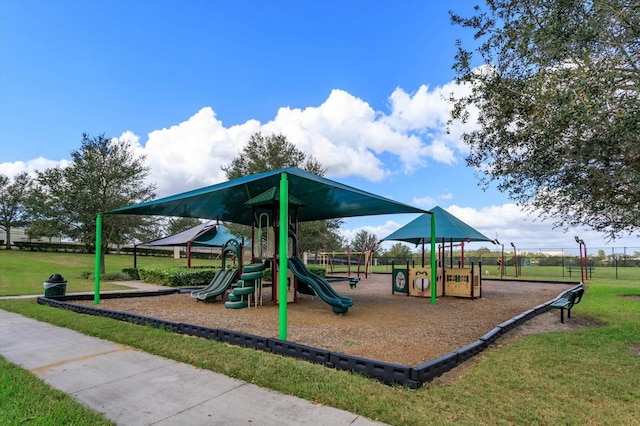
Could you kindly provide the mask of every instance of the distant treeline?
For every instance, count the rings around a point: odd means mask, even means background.
[[[85,244],[69,242],[65,243],[34,242],[26,241],[19,241],[17,242],[12,242],[12,246],[25,251],[50,252],[91,253],[95,253],[94,248]],[[137,256],[173,257],[174,253],[173,248],[158,248],[136,247]],[[107,249],[106,254],[112,254],[133,255],[135,249],[130,246],[115,248],[111,247]],[[201,259],[216,259],[220,254],[209,251],[191,251],[191,257]],[[182,251],[181,256],[186,258],[186,253]]]

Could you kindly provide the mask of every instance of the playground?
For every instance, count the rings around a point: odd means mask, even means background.
[[[525,311],[554,298],[573,285],[550,283],[483,281],[483,298],[474,300],[466,298],[446,297],[439,299],[437,304],[431,304],[427,298],[408,297],[402,294],[391,295],[391,279],[389,274],[372,274],[359,282],[356,288],[350,288],[348,281],[331,282],[337,293],[353,298],[354,304],[346,315],[336,315],[319,296],[299,295],[297,302],[289,305],[289,340],[305,345],[382,361],[412,366],[425,362],[469,344],[501,323]],[[263,306],[234,310],[226,309],[222,299],[212,303],[198,303],[187,293],[177,293],[171,295],[137,298],[104,299],[98,308],[129,312],[164,319],[232,330],[264,337],[278,337],[278,306],[273,304],[265,292]],[[558,312],[546,312],[537,321],[545,328],[557,330],[575,327],[578,323],[560,324]],[[90,301],[73,303],[92,305]]]
[[[453,352],[457,363],[459,350],[468,345],[461,357],[471,356],[475,348],[485,347],[487,340],[478,340],[500,324],[550,301],[573,286],[565,284],[515,283],[493,283],[483,288],[479,268],[449,265],[436,268],[435,247],[437,237],[444,243],[490,240],[438,207],[428,212],[365,192],[295,169],[285,169],[249,176],[159,200],[114,210],[106,214],[175,215],[229,219],[251,226],[250,254],[239,245],[228,253],[240,260],[240,279],[235,281],[235,271],[228,274],[223,261],[223,271],[205,289],[191,294],[183,293],[136,299],[105,300],[99,308],[229,331],[269,339],[278,339],[316,348],[332,354],[334,362],[342,363],[339,354],[351,355],[346,363],[355,362],[354,356],[406,366],[415,366]],[[298,256],[298,223],[329,218],[393,213],[421,213],[427,224],[417,218],[407,231],[423,245],[428,242],[431,246],[430,267],[401,278],[399,274],[366,277],[356,285],[345,277],[338,281],[328,281],[312,273]],[[385,381],[407,380],[416,385],[424,379],[417,374],[433,374],[421,368],[419,373],[400,368],[398,373],[402,378],[384,376]],[[271,264],[271,292],[267,291],[260,279],[265,262]],[[100,305],[98,271],[93,304]],[[399,235],[389,239],[406,240],[407,236]],[[100,229],[102,218],[98,215],[96,228]],[[223,257],[227,250],[226,244],[222,249]],[[444,249],[439,257],[444,261]]]

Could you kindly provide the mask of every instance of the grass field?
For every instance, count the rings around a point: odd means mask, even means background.
[[[53,273],[60,273],[67,281],[67,293],[93,291],[94,287],[94,279],[86,277],[94,272],[95,256],[91,254],[45,252],[33,252],[13,250],[0,250],[0,296],[7,296],[40,294],[44,292],[43,284]],[[170,257],[154,257],[138,256],[137,267],[184,267],[188,264],[186,259],[174,259]],[[129,255],[107,255],[105,258],[106,270],[111,273],[120,272],[124,268],[133,268],[133,257]],[[192,259],[191,266],[220,266],[220,262],[216,261],[200,259]],[[123,287],[115,283],[101,283],[101,290],[115,290]]]
[[[217,372],[268,388],[346,410],[395,425],[449,424],[476,425],[502,424],[637,425],[640,417],[640,280],[619,280],[594,277],[586,283],[587,291],[581,304],[575,308],[573,315],[597,321],[602,326],[569,332],[553,332],[523,337],[510,344],[497,343],[468,364],[461,378],[446,385],[428,384],[417,390],[386,386],[368,378],[285,357],[201,339],[188,339],[166,331],[124,323],[109,319],[82,315],[38,305],[32,300],[0,300],[0,308],[13,311],[27,316]],[[27,256],[12,260],[12,280],[21,280],[21,269],[45,271],[46,278],[53,271],[71,276],[82,269],[84,260],[65,259],[74,266],[67,270],[52,262],[53,256],[48,255],[49,262],[43,269],[34,258]],[[11,424],[3,415],[5,406],[24,407],[25,413],[12,411],[12,418],[28,418],[29,392],[14,391],[4,400],[0,399],[0,424]],[[13,376],[2,374],[0,378],[0,390],[9,386]],[[21,380],[19,387],[30,389],[41,385],[30,380]],[[0,268],[5,269],[6,253],[0,252]],[[66,424],[97,424],[89,420]],[[54,402],[49,409],[61,412]],[[43,279],[37,274],[39,289]],[[60,269],[49,272],[54,266]]]
[[[546,280],[572,282],[578,282],[582,279],[579,267],[573,266],[570,274],[567,268],[559,266],[524,266],[519,270],[519,275],[516,279],[513,267],[507,267],[503,275],[503,279],[538,280]],[[591,277],[593,279],[607,279],[623,281],[640,281],[640,267],[595,267]],[[496,267],[493,265],[488,267],[483,266],[483,277],[490,279],[500,279],[500,274]],[[392,265],[379,265],[371,267],[370,272],[377,273],[392,273]],[[334,273],[347,273],[347,267],[343,265],[336,265],[333,269]],[[357,273],[357,267],[351,267],[351,274]],[[361,265],[360,271],[364,274],[364,267]],[[396,265],[400,268],[404,268],[406,265]]]

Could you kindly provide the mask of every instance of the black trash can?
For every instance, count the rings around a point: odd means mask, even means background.
[[[44,297],[59,296],[64,296],[66,293],[66,287],[67,281],[59,274],[52,274],[47,281],[44,282]]]

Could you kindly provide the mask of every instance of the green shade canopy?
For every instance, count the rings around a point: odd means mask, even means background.
[[[288,195],[292,202],[290,206],[297,206],[297,220],[301,222],[326,219],[401,213],[428,213],[421,209],[366,192],[295,168],[288,168],[242,177],[218,184],[151,201],[121,208],[106,212],[108,214],[124,214],[174,216],[213,219],[248,225],[253,223],[252,210],[248,205],[253,205],[257,213],[264,212],[271,215],[273,206],[277,207],[279,196],[273,189],[279,187],[281,174],[286,172],[288,179]]]
[[[437,206],[430,211],[434,215],[437,224],[436,231],[436,240],[440,241],[442,240],[459,242],[464,241],[493,241],[442,208]],[[423,214],[383,239],[384,240],[390,240],[403,241],[415,244],[426,243],[431,241],[431,234],[430,215]]]

